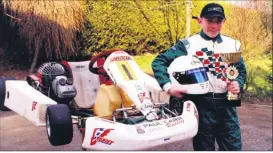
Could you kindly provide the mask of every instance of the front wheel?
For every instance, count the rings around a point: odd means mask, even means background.
[[[73,135],[73,127],[72,120],[69,108],[64,104],[58,104],[54,105],[50,105],[47,109],[46,114],[46,125],[48,138],[50,142],[53,146],[56,146],[68,144],[72,141]]]
[[[0,110],[3,111],[10,111],[10,109],[4,106],[4,104],[6,96],[6,91],[7,93],[6,89],[6,86],[5,81],[12,80],[16,80],[16,78],[12,77],[5,77],[7,78],[3,77],[0,77]]]

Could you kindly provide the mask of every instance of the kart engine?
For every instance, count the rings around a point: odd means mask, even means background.
[[[72,73],[67,71],[65,65],[60,64],[55,62],[50,62],[42,64],[38,70],[39,75],[40,73],[41,85],[41,91],[49,97],[59,103],[69,104],[74,98],[76,96],[77,92],[75,87],[73,84],[73,78],[69,77],[68,73]]]

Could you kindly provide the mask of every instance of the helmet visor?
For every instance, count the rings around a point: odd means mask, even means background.
[[[207,74],[205,68],[201,67],[199,68],[193,69],[185,71],[179,72],[173,72],[173,76],[179,83],[180,84],[193,84],[202,83],[208,81],[208,79]]]

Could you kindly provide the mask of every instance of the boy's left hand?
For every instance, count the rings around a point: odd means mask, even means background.
[[[234,94],[236,94],[240,93],[240,87],[238,82],[236,81],[230,81],[232,82],[228,82],[227,87],[228,85],[228,91],[229,91]]]

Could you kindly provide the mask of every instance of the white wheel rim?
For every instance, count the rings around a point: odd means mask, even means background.
[[[51,135],[50,131],[51,132],[49,118],[48,114],[47,116],[46,124],[47,128],[46,126],[47,130],[47,131],[49,138],[51,136],[50,133]]]

